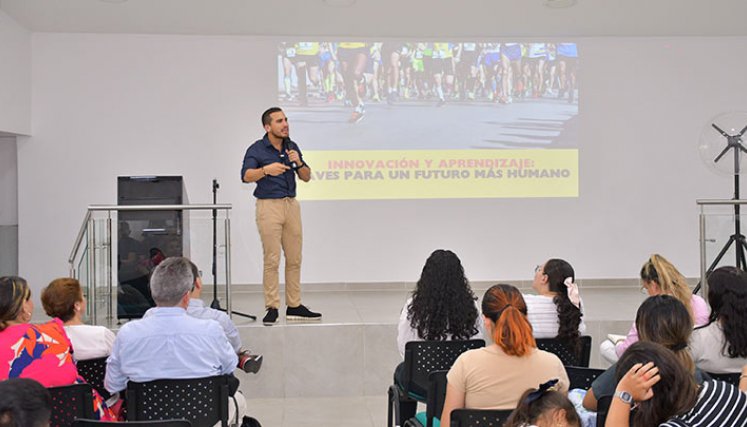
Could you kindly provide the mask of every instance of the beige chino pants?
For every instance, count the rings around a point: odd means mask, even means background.
[[[280,199],[256,199],[256,221],[262,243],[264,260],[263,281],[265,304],[265,308],[279,308],[279,268],[281,249],[285,256],[285,295],[286,305],[290,307],[297,307],[301,302],[300,272],[302,256],[302,230],[300,208],[298,201],[294,198],[287,197]]]

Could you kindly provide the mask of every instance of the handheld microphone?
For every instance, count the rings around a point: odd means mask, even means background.
[[[288,149],[289,143],[288,145],[289,138],[284,138],[283,141],[283,158]],[[296,162],[292,162],[291,165],[294,170],[298,168]]]

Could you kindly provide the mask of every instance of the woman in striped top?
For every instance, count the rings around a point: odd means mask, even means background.
[[[747,425],[747,395],[732,385],[725,382],[710,380],[698,386],[672,352],[659,344],[648,342],[637,342],[629,347],[618,363],[617,376],[619,380],[614,398],[611,404],[605,426],[610,427],[628,427],[632,407],[636,409],[633,418],[633,425],[669,427],[742,426]]]

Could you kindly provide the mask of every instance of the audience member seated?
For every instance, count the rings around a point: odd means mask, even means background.
[[[15,378],[0,382],[0,427],[48,427],[51,414],[51,398],[49,392],[41,384],[34,380],[22,378]]]
[[[703,372],[696,368],[687,347],[692,331],[692,318],[683,304],[677,299],[668,295],[658,295],[647,298],[639,308],[636,317],[636,325],[642,341],[657,343],[673,351],[689,375],[695,379],[697,383],[702,383],[706,377]],[[616,366],[615,364],[593,381],[592,386],[586,394],[583,401],[583,405],[587,410],[595,411],[597,407],[597,400],[604,396],[611,396],[614,392],[616,384],[615,379]]]
[[[450,414],[452,410],[460,408],[479,409],[512,409],[516,407],[522,392],[552,379],[558,379],[558,392],[568,393],[569,381],[564,367],[557,355],[537,349],[531,326],[526,318],[527,308],[520,292],[512,285],[498,284],[487,290],[482,300],[482,312],[486,329],[492,335],[494,343],[486,347],[467,351],[460,355],[447,375],[447,391],[440,425],[450,426]]]
[[[639,342],[631,346],[620,359],[617,372],[618,384],[606,420],[606,427],[628,427],[633,412],[633,426],[644,426],[677,427],[682,426],[747,426],[747,394],[741,392],[731,384],[721,381],[709,380],[698,386],[676,355],[670,350],[658,344],[649,342]],[[636,411],[630,412],[633,405],[637,406]]]
[[[571,264],[561,259],[551,259],[535,269],[535,275],[532,286],[538,295],[524,294],[523,296],[527,306],[529,322],[532,326],[534,338],[556,338],[571,348],[580,349],[580,335],[585,332],[586,327],[582,319],[583,314],[580,296],[575,280],[575,274]]]
[[[428,257],[411,298],[408,299],[400,314],[397,342],[400,355],[404,357],[406,343],[412,341],[430,341],[484,339],[483,322],[480,317],[475,295],[471,289],[460,260],[451,250],[436,250]],[[400,363],[395,371],[394,379],[396,384],[403,386],[404,363]],[[427,390],[414,390],[419,395],[426,396]]]
[[[685,278],[670,262],[660,255],[654,254],[644,264],[640,272],[640,277],[642,288],[649,296],[662,295],[669,295],[674,297],[684,304],[691,316],[695,326],[707,325],[710,311],[706,302],[699,296],[693,294]],[[600,347],[600,354],[610,362],[615,362],[632,343],[638,341],[638,334],[634,323],[624,340],[613,343],[608,340],[603,341]]]
[[[29,378],[37,381],[45,387],[56,387],[85,382],[78,374],[71,352],[71,343],[65,332],[62,322],[57,318],[47,323],[38,325],[30,324],[34,307],[31,298],[31,292],[26,281],[19,277],[0,277],[0,367],[0,381],[12,378]],[[102,398],[94,391],[94,411],[97,419],[114,420],[114,415],[104,403]]]
[[[708,277],[708,301],[711,307],[711,312],[708,325],[694,329],[690,343],[690,349],[696,366],[707,372],[716,373],[738,373],[747,362],[747,274],[736,267],[722,267],[713,271]]]
[[[72,343],[74,360],[85,360],[109,356],[115,337],[113,332],[103,326],[89,325],[84,324],[83,320],[86,304],[79,281],[72,278],[58,278],[50,283],[42,292],[41,299],[45,312],[51,317],[60,319],[64,324],[65,330]]]
[[[511,414],[503,427],[580,427],[581,422],[574,406],[565,394],[559,392],[553,389],[558,380],[551,380],[535,388],[527,389],[519,399],[517,407]]]
[[[254,355],[248,350],[243,348],[239,332],[235,325],[226,312],[207,307],[201,298],[202,288],[203,285],[200,272],[196,265],[190,261],[190,265],[192,274],[195,279],[193,285],[187,310],[187,314],[191,316],[203,319],[211,319],[217,321],[222,328],[229,342],[236,352],[239,358],[239,362],[238,367],[249,373],[257,373],[261,366],[263,357],[260,355]],[[149,317],[154,309],[150,309],[145,313],[144,317]]]
[[[165,260],[156,267],[150,281],[150,289],[156,305],[148,317],[123,324],[116,338],[107,365],[105,388],[112,393],[124,391],[128,381],[145,382],[161,379],[175,379],[198,378],[231,374],[237,365],[238,357],[217,321],[188,316],[187,311],[194,279],[189,259],[180,257],[172,257]],[[239,392],[233,396],[240,409],[236,415],[233,404],[228,404],[231,420],[236,416],[241,420],[245,411],[245,400]]]

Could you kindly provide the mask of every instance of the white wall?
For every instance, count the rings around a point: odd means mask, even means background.
[[[26,135],[30,134],[31,114],[31,106],[30,102],[31,96],[31,33],[18,24],[0,9],[0,65],[0,116],[0,132],[6,132]]]
[[[635,277],[643,261],[654,250],[666,255],[689,276],[698,275],[697,198],[730,198],[731,180],[711,174],[698,158],[697,143],[702,126],[719,111],[746,109],[747,79],[742,78],[747,61],[747,38],[613,39],[580,40],[581,66],[580,198],[576,199],[423,200],[419,201],[304,202],[304,282],[416,281],[426,256],[436,247],[451,248],[460,255],[471,280],[530,279],[535,265],[554,255],[571,260],[581,278]],[[239,37],[33,34],[33,138],[19,143],[20,270],[37,286],[67,271],[65,261],[88,203],[115,203],[117,175],[162,174],[184,175],[191,203],[210,202],[210,180],[217,177],[222,185],[219,202],[233,203],[234,283],[259,283],[261,279],[261,250],[254,224],[252,186],[239,183],[239,171],[245,147],[262,133],[258,118],[265,107],[275,104],[275,95],[267,81],[275,81],[273,66],[257,61],[258,51],[274,53],[273,40]],[[293,137],[303,145],[303,134]]]
[[[16,137],[0,137],[0,275],[16,275],[18,271],[18,190]]]

